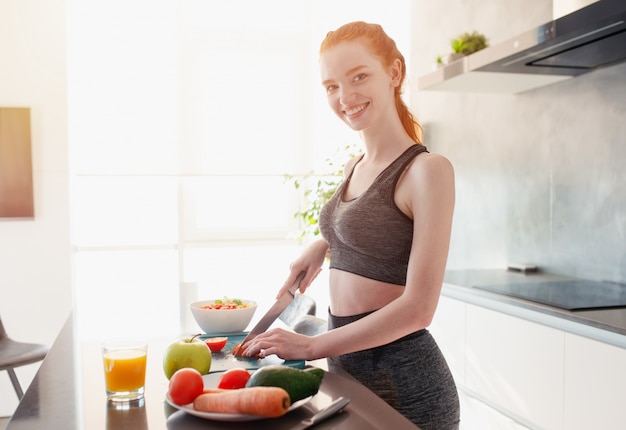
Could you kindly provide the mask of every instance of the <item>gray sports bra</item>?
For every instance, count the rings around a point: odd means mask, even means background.
[[[343,200],[344,191],[351,178],[354,168],[321,210],[319,223],[322,236],[329,243],[331,252],[330,267],[380,281],[405,286],[413,233],[413,221],[398,208],[394,201],[394,194],[397,182],[409,163],[420,153],[428,152],[426,146],[415,144],[408,149],[381,172],[368,189],[357,198],[347,201]]]

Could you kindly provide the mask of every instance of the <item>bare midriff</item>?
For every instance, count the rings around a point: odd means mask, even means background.
[[[386,305],[402,295],[404,291],[404,286],[387,283],[367,278],[348,272],[336,269],[331,269],[329,275],[329,288],[331,313],[336,316],[349,316],[356,315],[376,310]]]

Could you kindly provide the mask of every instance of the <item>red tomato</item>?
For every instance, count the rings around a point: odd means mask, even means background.
[[[230,369],[224,372],[224,373],[220,378],[218,384],[218,388],[225,389],[237,389],[244,388],[251,375],[246,369],[240,368],[236,368],[234,369]]]
[[[237,356],[238,351],[241,349],[242,344],[241,343],[234,346],[232,352],[233,356]],[[242,354],[245,352],[245,349],[243,349],[241,350]],[[260,358],[258,354],[257,353],[256,358]]]
[[[225,346],[227,342],[228,338],[226,337],[215,337],[213,338],[209,338],[205,340],[205,342],[212,352],[218,352],[222,350]]]
[[[197,396],[203,393],[204,387],[204,382],[201,373],[193,368],[182,368],[175,372],[170,379],[169,386],[169,396],[174,403],[181,406],[192,402]]]
[[[241,343],[236,345],[233,348],[232,352],[233,356],[236,356],[238,352],[241,347],[242,344]],[[243,350],[242,351],[243,353]]]

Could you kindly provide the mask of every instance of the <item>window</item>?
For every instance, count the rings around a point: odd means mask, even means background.
[[[298,227],[292,215],[296,210],[297,196],[293,189],[285,184],[284,174],[293,173],[297,154],[310,146],[310,136],[297,130],[298,119],[310,112],[301,88],[306,87],[310,73],[301,73],[298,64],[302,57],[303,36],[298,33],[249,33],[224,40],[221,32],[211,29],[190,32],[184,36],[182,62],[183,73],[181,110],[184,121],[184,136],[181,140],[184,204],[183,228],[185,241],[284,239]]]
[[[68,106],[71,170],[72,235],[75,247],[76,297],[81,327],[93,338],[103,326],[102,321],[113,313],[116,323],[107,327],[120,329],[147,297],[159,298],[153,311],[163,315],[161,331],[178,326],[178,313],[169,306],[177,299],[180,282],[199,282],[201,297],[220,296],[231,292],[255,298],[273,297],[291,261],[299,252],[299,244],[289,235],[298,229],[292,214],[297,211],[299,196],[282,175],[325,171],[327,159],[339,148],[358,141],[358,137],[330,113],[318,79],[317,50],[326,31],[356,19],[380,23],[395,37],[402,51],[408,54],[409,0],[388,5],[383,2],[342,1],[240,0],[221,2],[186,0],[167,2],[113,0],[105,4],[68,0]],[[310,291],[324,302],[325,288]]]

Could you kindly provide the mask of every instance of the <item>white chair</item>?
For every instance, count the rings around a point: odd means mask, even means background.
[[[5,370],[8,372],[11,381],[18,397],[21,400],[24,394],[14,369],[18,367],[38,362],[43,360],[49,351],[49,347],[43,344],[25,343],[12,340],[7,334],[0,318],[0,371]]]

